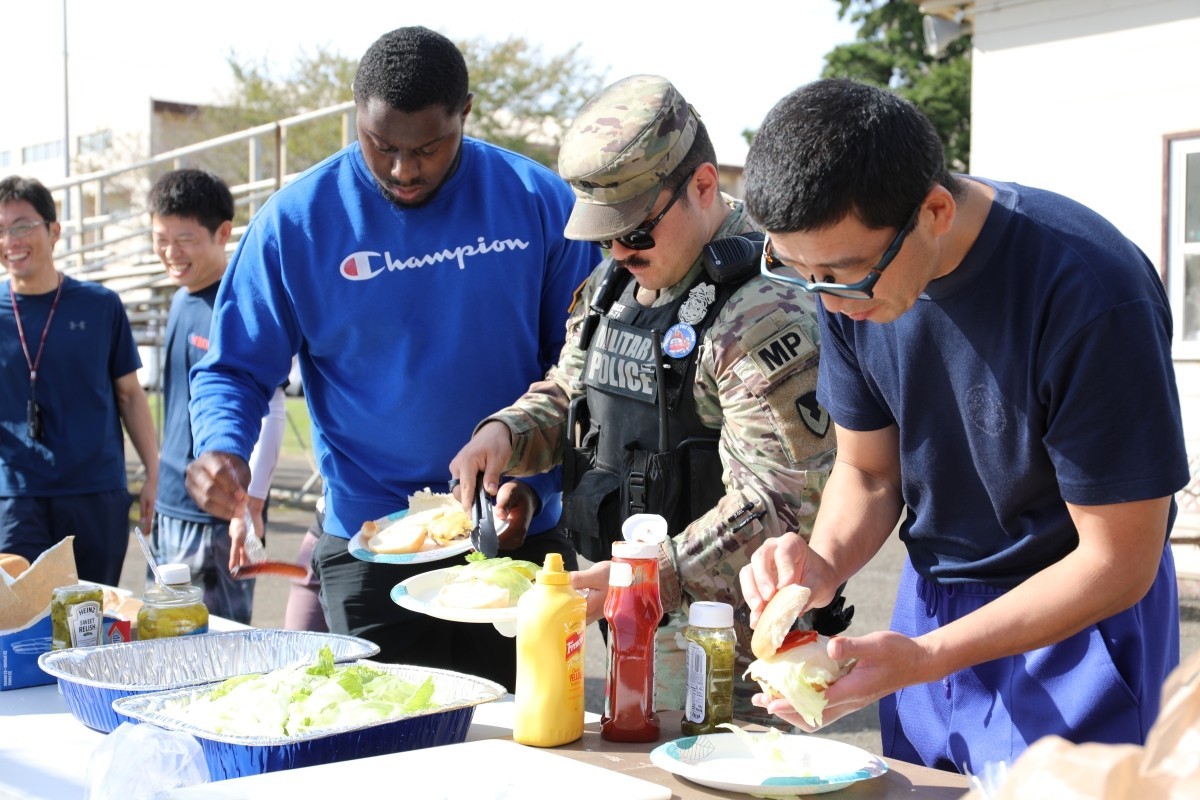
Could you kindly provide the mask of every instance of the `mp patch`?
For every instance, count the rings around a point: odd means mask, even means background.
[[[760,344],[748,349],[748,353],[756,366],[768,382],[773,381],[776,376],[816,355],[817,349],[811,340],[798,324],[793,322],[789,324]]]
[[[816,436],[824,438],[829,430],[830,418],[827,410],[820,406],[817,401],[815,389],[802,395],[794,402],[803,424]]]

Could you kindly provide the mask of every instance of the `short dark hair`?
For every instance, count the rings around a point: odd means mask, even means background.
[[[710,163],[717,166],[715,149],[703,120],[697,120],[697,126],[692,144],[683,159],[663,181],[663,188],[672,192],[691,176],[702,163]],[[681,203],[687,204],[687,194],[680,197]]]
[[[56,222],[56,207],[52,196],[48,189],[36,179],[17,176],[9,176],[0,181],[0,203],[5,203],[17,201],[27,201],[46,222]]]
[[[942,144],[930,120],[911,103],[884,89],[845,79],[816,80],[787,95],[771,109],[751,143],[744,168],[745,200],[748,212],[766,231],[785,232],[814,230],[837,223],[851,214],[870,228],[900,227],[935,184],[941,184],[957,196],[961,196],[961,184],[947,170]]]
[[[231,192],[225,182],[212,173],[197,169],[179,169],[160,176],[150,190],[148,202],[151,213],[156,216],[173,216],[195,220],[213,234],[223,223],[234,219],[235,205]]]
[[[354,100],[361,106],[373,99],[383,99],[394,109],[409,113],[423,110],[432,106],[441,106],[449,113],[457,113],[465,107],[468,99],[468,72],[464,56],[450,39],[425,27],[411,26],[396,29],[382,36],[371,45],[360,61],[353,85]]]

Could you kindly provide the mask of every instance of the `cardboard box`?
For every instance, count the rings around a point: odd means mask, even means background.
[[[11,631],[0,631],[0,691],[49,684],[54,682],[54,678],[41,670],[37,662],[39,655],[51,649],[51,621],[48,606],[43,615],[22,628]]]
[[[42,653],[51,651],[51,620],[48,607],[45,613],[24,628],[13,631],[0,631],[0,691],[43,685],[54,683],[55,679],[41,670],[38,664],[38,658]],[[130,641],[130,621],[120,619],[105,613],[101,644],[116,643]]]
[[[73,537],[69,536],[42,554],[28,569],[11,581],[7,578],[0,580],[0,691],[54,683],[54,678],[42,671],[38,664],[38,657],[51,649],[52,627],[50,613],[50,603],[54,588],[79,583],[73,553]],[[131,640],[130,620],[105,611],[101,644]]]

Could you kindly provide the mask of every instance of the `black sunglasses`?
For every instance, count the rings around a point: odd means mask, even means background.
[[[873,289],[884,271],[898,254],[907,236],[915,227],[922,205],[918,204],[891,242],[879,261],[862,280],[851,284],[817,281],[814,276],[811,280],[801,276],[796,268],[787,265],[775,258],[771,250],[769,235],[765,238],[760,265],[760,273],[769,280],[797,287],[807,293],[821,292],[849,299],[873,299]]]
[[[661,221],[687,188],[694,173],[689,174],[675,191],[668,202],[658,214],[651,220],[636,228],[615,240],[627,248],[639,251],[652,249],[656,244],[651,232]],[[602,240],[598,243],[605,249],[611,249],[614,240]]]

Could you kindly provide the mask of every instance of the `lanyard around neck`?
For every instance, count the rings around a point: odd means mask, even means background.
[[[35,392],[37,372],[44,350],[46,340],[61,294],[63,283],[63,277],[61,272],[58,276],[58,283],[47,320],[43,328],[36,356],[31,359],[11,281],[9,285],[9,293],[21,345],[30,373],[31,393]]]

